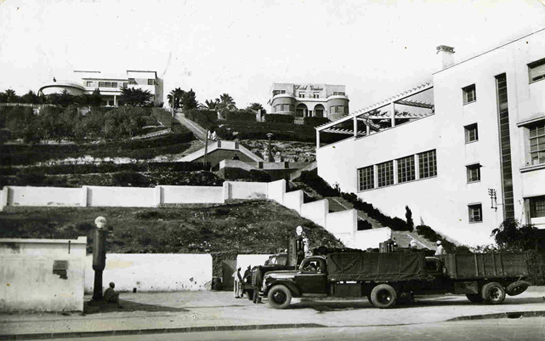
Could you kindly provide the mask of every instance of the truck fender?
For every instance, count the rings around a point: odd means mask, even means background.
[[[266,295],[271,288],[277,285],[283,285],[288,288],[294,297],[299,297],[301,296],[301,292],[299,288],[293,282],[289,281],[275,281],[271,283],[268,286],[264,295]]]
[[[517,281],[510,284],[506,287],[506,293],[511,296],[515,296],[520,294],[524,292],[531,285],[532,284],[528,282],[523,280],[519,280],[521,281]]]

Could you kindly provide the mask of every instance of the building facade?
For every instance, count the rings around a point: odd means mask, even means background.
[[[331,184],[338,183],[343,191],[356,193],[360,198],[392,216],[404,217],[406,205],[412,210],[415,224],[425,224],[457,241],[471,245],[492,243],[491,232],[508,217],[545,229],[545,100],[545,29],[457,64],[453,64],[454,49],[444,46],[438,48],[442,69],[433,74],[433,84],[427,84],[357,112],[341,120],[317,128],[317,158],[319,175]],[[351,136],[328,146],[320,145],[319,138],[321,132],[344,133],[348,131]]]
[[[163,80],[157,77],[156,71],[127,70],[125,74],[117,75],[110,75],[102,74],[101,71],[89,71],[75,70],[74,73],[79,79],[80,83],[60,80],[45,84],[37,92],[46,95],[53,93],[59,93],[66,90],[73,95],[91,94],[98,88],[105,106],[116,106],[124,104],[120,101],[121,91],[121,87],[137,88],[151,93],[152,97],[152,102],[157,105],[163,102]]]
[[[326,117],[332,119],[336,119],[348,115],[349,111],[349,100],[346,94],[344,85],[310,84],[274,83],[270,91],[271,97],[268,103],[271,107],[270,113],[275,114],[280,114],[293,115],[297,117]]]

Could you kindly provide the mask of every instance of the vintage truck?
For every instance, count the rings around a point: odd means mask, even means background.
[[[280,253],[269,256],[268,260],[262,265],[254,266],[251,270],[250,278],[243,282],[242,286],[243,292],[247,295],[248,299],[252,299],[255,288],[260,288],[262,284],[262,279],[265,274],[271,271],[288,270],[295,270],[296,267],[288,264],[289,262],[289,258],[287,253]],[[258,271],[261,271],[260,275],[257,275]]]
[[[441,257],[426,257],[423,252],[400,252],[386,253],[366,252],[331,253],[325,256],[314,256],[304,259],[297,270],[272,271],[265,274],[261,290],[261,295],[268,298],[269,303],[273,308],[282,309],[289,307],[292,297],[367,297],[373,306],[380,308],[389,308],[395,305],[399,298],[413,295],[440,294],[450,293],[457,294],[465,294],[471,302],[486,302],[490,304],[499,304],[504,301],[506,293],[513,296],[524,292],[530,284],[525,279],[528,275],[525,254],[492,253],[478,254],[451,254]]]

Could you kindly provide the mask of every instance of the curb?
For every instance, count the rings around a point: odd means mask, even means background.
[[[523,311],[519,312],[508,312],[492,314],[474,315],[466,316],[462,316],[447,320],[444,322],[466,321],[473,320],[496,319],[505,318],[509,318],[514,319],[524,317],[541,317],[545,316],[545,311]]]
[[[28,340],[43,339],[66,338],[100,337],[109,336],[136,335],[174,333],[199,332],[222,331],[249,330],[282,329],[307,328],[325,328],[328,326],[312,323],[303,323],[299,324],[273,324],[257,325],[223,326],[190,327],[174,328],[164,328],[146,329],[124,330],[100,331],[78,332],[42,333],[28,334],[0,335],[0,340]]]

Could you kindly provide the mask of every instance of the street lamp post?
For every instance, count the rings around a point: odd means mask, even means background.
[[[98,302],[103,300],[103,294],[102,290],[103,286],[103,271],[105,267],[106,257],[106,237],[107,231],[103,230],[107,223],[106,218],[100,216],[95,219],[96,229],[94,234],[93,247],[93,270],[95,271],[94,282],[94,287],[92,301]]]

